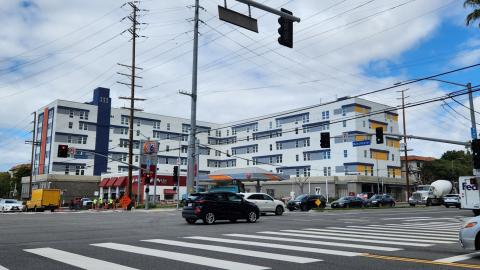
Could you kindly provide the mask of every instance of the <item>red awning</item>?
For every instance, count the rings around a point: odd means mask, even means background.
[[[171,189],[164,189],[164,195],[174,195],[178,193],[174,190],[172,189]]]
[[[115,179],[117,178],[113,177],[109,179],[105,185],[107,187],[112,187],[114,182],[117,180]]]
[[[107,182],[111,179],[110,178],[106,178],[104,179],[100,182],[99,187],[106,187]]]
[[[113,185],[115,187],[122,187],[126,186],[127,181],[128,177],[124,176],[120,177],[117,177],[116,180]]]

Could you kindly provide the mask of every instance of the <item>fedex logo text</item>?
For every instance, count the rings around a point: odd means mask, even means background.
[[[462,185],[462,189],[465,190],[478,190],[478,187],[476,185],[466,184],[468,183],[463,183]]]

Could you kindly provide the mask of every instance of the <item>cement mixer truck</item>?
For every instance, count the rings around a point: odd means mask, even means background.
[[[409,198],[409,202],[410,206],[414,207],[416,205],[424,205],[428,206],[435,205],[439,205],[443,204],[443,197],[451,192],[452,188],[452,183],[447,180],[437,180],[428,185],[420,185],[417,187],[417,191],[413,192],[411,197]]]

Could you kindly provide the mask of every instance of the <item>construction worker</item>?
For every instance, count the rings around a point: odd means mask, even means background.
[[[104,203],[103,200],[103,199],[101,196],[99,199],[99,208],[102,208]]]
[[[110,198],[108,200],[108,208],[111,209],[113,208],[113,200],[114,199]]]
[[[92,208],[95,209],[97,208],[97,198],[94,198],[92,205]]]

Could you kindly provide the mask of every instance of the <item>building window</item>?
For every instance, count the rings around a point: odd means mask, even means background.
[[[169,130],[170,130],[170,123],[167,123],[167,125],[166,129]]]
[[[258,152],[258,145],[254,145],[253,147],[253,151],[254,153]]]
[[[295,147],[298,148],[299,146],[298,140],[296,140],[295,143]]]
[[[121,124],[128,125],[129,121],[129,117],[125,116],[122,116],[121,119]]]
[[[282,156],[280,155],[276,157],[276,162],[278,163],[282,163]]]
[[[363,121],[363,126],[365,129],[366,125],[366,121]]]
[[[170,149],[169,145],[166,145],[166,152],[169,152],[170,150]]]
[[[367,150],[364,150],[364,158],[367,158]]]
[[[82,130],[88,130],[88,126],[87,123],[84,123],[80,122],[79,125],[79,129]]]
[[[302,118],[303,122],[304,123],[308,123],[309,121],[309,114],[305,114],[307,115],[303,115],[303,120]]]
[[[369,175],[368,174],[368,168],[369,167],[365,166],[364,171],[365,176]]]
[[[68,135],[67,139],[67,143],[72,143],[72,136],[70,135]]]
[[[295,134],[298,134],[298,128],[295,128]]]
[[[298,167],[296,170],[296,177],[300,177],[300,170]]]
[[[347,122],[348,121],[344,120],[341,122],[343,123],[343,127],[346,127],[347,126]]]
[[[135,155],[135,162],[138,162],[138,155]]]
[[[221,156],[221,152],[217,150],[215,150],[215,156]]]
[[[395,157],[393,153],[391,158],[393,162],[395,159]]]
[[[137,130],[136,132],[136,136],[140,136],[140,130]]]
[[[342,116],[346,116],[346,111],[343,107],[342,110]]]
[[[329,167],[327,168],[328,172],[328,176],[331,176],[331,167]]]
[[[274,150],[273,149],[273,147],[271,143],[269,146],[270,151]],[[277,148],[278,150],[278,147]]]
[[[347,158],[348,156],[348,151],[346,150],[344,150],[344,158]]]
[[[324,176],[327,176],[327,167],[323,167],[323,170]]]
[[[65,175],[69,175],[69,165],[65,165]]]
[[[277,150],[281,150],[282,148],[282,143],[277,142],[276,144],[276,148]]]
[[[322,120],[328,120],[329,118],[329,111],[323,111],[322,114]]]
[[[247,141],[249,141],[250,136],[247,136]]]
[[[297,163],[299,160],[299,155],[297,153],[296,158]]]
[[[269,125],[269,129],[272,129],[273,128],[273,124],[270,120]]]
[[[304,147],[309,147],[310,145],[310,138],[308,138],[304,140]]]
[[[74,117],[74,111],[73,110],[69,110],[69,117],[72,118]]]
[[[85,166],[83,165],[77,165],[76,168],[75,174],[78,175],[84,175],[85,173]]]
[[[154,121],[153,124],[153,128],[156,129],[160,129],[160,123],[162,122],[158,121]],[[188,130],[188,127],[184,127],[184,128]],[[185,131],[184,131],[185,133],[187,132]]]
[[[73,127],[73,122],[69,122],[68,127],[70,129],[74,128]]]
[[[137,121],[137,126],[140,126],[141,125],[141,121],[142,120],[138,119],[137,119],[136,123]]]

